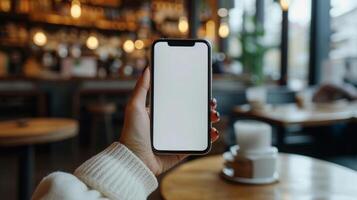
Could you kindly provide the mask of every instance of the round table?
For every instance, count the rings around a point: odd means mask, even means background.
[[[20,151],[19,156],[19,182],[18,199],[30,199],[32,190],[33,173],[34,165],[34,154],[33,145],[43,143],[47,143],[64,140],[76,136],[78,131],[78,124],[76,120],[55,118],[30,118],[32,119],[13,120],[0,122],[0,147],[19,147]]]
[[[224,162],[222,156],[212,156],[199,159],[183,164],[167,174],[163,179],[160,189],[164,199],[169,200],[183,199],[188,200],[193,199],[218,200],[230,199],[259,200],[282,199],[331,199],[354,200],[357,196],[357,172],[353,170],[328,162],[304,156],[289,154],[279,154],[278,169],[280,177],[279,182],[267,185],[252,185],[232,183],[222,179],[219,174]]]

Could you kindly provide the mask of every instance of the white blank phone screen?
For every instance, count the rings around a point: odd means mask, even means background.
[[[203,42],[195,42],[194,46],[169,46],[168,43],[163,41],[155,44],[154,49],[154,72],[153,121],[153,145],[156,150],[167,151],[202,151],[207,149],[208,143],[208,88],[208,69],[209,65],[208,56],[209,47]]]

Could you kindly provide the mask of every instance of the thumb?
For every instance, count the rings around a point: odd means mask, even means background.
[[[147,93],[150,87],[150,72],[149,67],[146,67],[142,75],[137,82],[135,87],[132,99],[132,103],[145,107]]]

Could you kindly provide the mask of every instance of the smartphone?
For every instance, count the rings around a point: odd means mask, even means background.
[[[174,154],[204,154],[208,152],[211,146],[210,137],[211,122],[210,117],[211,84],[211,48],[209,43],[205,40],[189,40],[167,39],[160,39],[153,42],[151,52],[151,104],[150,108],[151,122],[151,139],[152,149],[155,153]]]

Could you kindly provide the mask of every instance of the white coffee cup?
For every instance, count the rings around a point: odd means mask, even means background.
[[[222,171],[223,177],[236,182],[256,184],[266,184],[274,182],[278,179],[277,166],[277,162],[278,152],[277,148],[271,145],[271,139],[272,133],[271,126],[263,122],[248,120],[240,120],[234,124],[234,127],[237,141],[237,145],[231,147],[229,152],[224,153],[225,165],[224,169]]]
[[[263,110],[266,103],[267,95],[266,89],[263,87],[250,87],[252,88],[248,88],[246,92],[246,97],[248,102],[251,107],[252,110]]]
[[[270,125],[266,123],[258,121],[252,120],[240,120],[234,123],[234,128],[236,139],[236,141],[239,146],[241,151],[247,151],[252,150],[259,151],[263,151],[271,147],[272,129]]]

